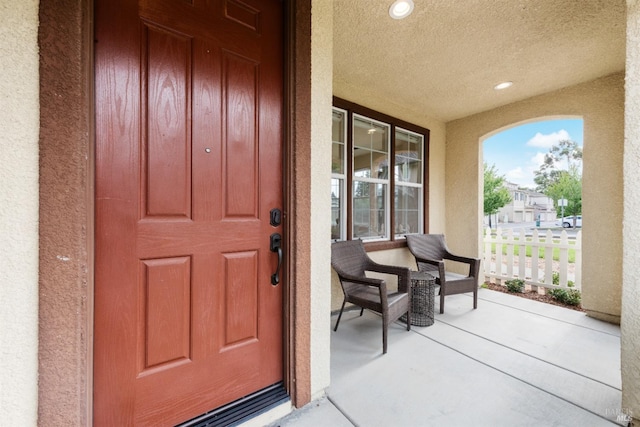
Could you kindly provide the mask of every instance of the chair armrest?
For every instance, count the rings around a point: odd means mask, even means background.
[[[430,264],[436,266],[444,265],[444,262],[440,260],[436,260],[432,259],[422,258],[418,256],[414,255],[416,263],[425,263]]]
[[[464,263],[469,265],[469,277],[478,277],[479,270],[480,264],[480,259],[476,258],[466,257],[458,255],[453,254],[448,252],[444,258],[457,262]]]
[[[346,282],[376,287],[380,287],[384,284],[384,280],[380,279],[372,278],[367,278],[359,277],[348,275],[339,275],[339,279]]]
[[[369,278],[365,278],[347,275],[339,275],[340,280],[360,285],[377,287],[379,293],[381,304],[386,307],[387,304],[387,290],[386,283],[383,279]]]
[[[437,260],[424,258],[419,257],[414,255],[416,263],[418,267],[418,270],[420,270],[420,263],[429,264],[436,266],[438,271],[438,276],[436,282],[441,284],[445,282],[446,278],[445,271],[445,262],[441,260]]]
[[[398,276],[398,290],[402,292],[406,292],[409,288],[410,278],[410,272],[409,268],[405,267],[396,266],[379,264],[372,261],[366,268],[366,270],[379,273],[390,274]]]

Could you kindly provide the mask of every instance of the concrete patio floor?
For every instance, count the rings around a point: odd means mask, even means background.
[[[414,327],[407,333],[404,324],[398,322],[390,327],[388,354],[382,355],[381,319],[368,311],[359,318],[359,310],[344,313],[338,332],[331,332],[331,384],[325,397],[289,414],[271,425],[304,427],[329,426],[606,426],[627,424],[621,411],[620,327],[590,318],[583,313],[481,288],[477,310],[473,310],[471,295],[447,296],[445,314],[439,315],[437,297],[435,324],[429,327]]]

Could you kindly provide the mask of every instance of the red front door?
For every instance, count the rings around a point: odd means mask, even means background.
[[[282,110],[283,76],[282,1],[271,0],[97,0],[96,8],[96,239],[94,370],[94,422],[96,426],[175,425],[277,382],[283,379],[282,284],[272,286],[271,279],[279,258],[270,248],[270,234],[282,232],[282,226],[270,225],[269,210],[282,207]]]

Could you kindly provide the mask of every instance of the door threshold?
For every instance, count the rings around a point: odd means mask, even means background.
[[[273,421],[287,414],[291,411],[290,398],[281,381],[250,395],[246,396],[219,408],[199,416],[184,423],[180,424],[175,427],[205,427],[236,426],[245,423],[245,425],[250,426],[255,418],[276,408],[288,409],[280,415],[274,413]]]

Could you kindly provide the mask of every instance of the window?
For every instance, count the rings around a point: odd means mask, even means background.
[[[332,138],[332,165],[331,188],[332,205],[331,220],[331,239],[361,239],[371,242],[382,242],[380,248],[394,247],[393,241],[404,242],[404,235],[411,233],[422,233],[427,229],[426,202],[428,151],[428,130],[335,97],[334,100]]]
[[[333,110],[332,131],[332,167],[331,190],[331,240],[346,240],[346,232],[345,209],[346,163],[346,128],[347,120],[346,111],[335,109]]]
[[[352,154],[353,176],[352,202],[353,206],[352,225],[352,234],[354,239],[386,238],[388,233],[389,213],[388,189],[390,181],[389,174],[390,125],[372,120],[366,117],[354,114],[352,131],[353,147]]]
[[[424,136],[401,128],[396,128],[395,137],[395,187],[394,202],[395,216],[394,231],[397,237],[411,233],[422,233],[423,197],[423,156]]]

